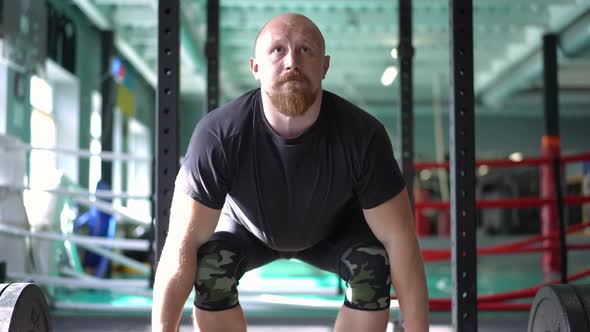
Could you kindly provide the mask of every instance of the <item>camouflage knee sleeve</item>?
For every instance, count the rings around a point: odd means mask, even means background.
[[[229,309],[238,304],[238,294],[237,290],[238,280],[241,276],[238,271],[240,264],[244,257],[240,257],[234,249],[228,247],[223,241],[214,240],[206,243],[199,248],[197,256],[197,269],[195,285],[195,290],[196,294],[194,303],[197,308],[210,311],[217,311]]]
[[[359,310],[380,310],[389,308],[390,302],[390,290],[391,282],[388,256],[383,246],[377,245],[371,245],[367,246],[359,246],[347,249],[340,259],[341,266],[345,268],[341,273],[341,277],[347,281],[347,287],[345,300],[344,304],[351,308]]]

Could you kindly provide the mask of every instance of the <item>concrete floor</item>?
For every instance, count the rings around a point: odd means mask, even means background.
[[[97,332],[113,331],[122,332],[151,332],[148,316],[128,317],[88,316],[60,316],[53,319],[53,331],[66,332],[74,331]],[[300,318],[287,318],[283,319],[275,318],[254,319],[248,321],[248,332],[332,332],[332,319],[309,319],[298,317]],[[478,331],[483,332],[519,332],[527,330],[528,322],[528,313],[512,314],[492,314],[485,313],[479,317]],[[449,313],[443,315],[435,314],[431,322],[430,332],[452,332]],[[188,318],[183,318],[179,332],[193,332],[192,324]],[[391,325],[386,332],[395,331]]]

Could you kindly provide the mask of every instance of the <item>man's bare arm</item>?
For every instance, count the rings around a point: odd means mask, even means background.
[[[192,289],[195,279],[197,263],[197,251],[200,246],[207,241],[214,231],[220,215],[220,211],[209,208],[196,201],[181,191],[176,191],[173,198],[170,217],[169,232],[157,268],[153,293],[152,324],[152,331],[176,331],[179,323],[184,305]]]
[[[405,188],[400,194],[375,208],[364,210],[365,217],[374,234],[384,245],[389,257],[392,282],[398,296],[405,323],[405,329],[412,332],[417,331],[428,331],[429,322],[428,317],[428,294],[423,260],[416,235],[412,212],[410,206],[407,190]]]

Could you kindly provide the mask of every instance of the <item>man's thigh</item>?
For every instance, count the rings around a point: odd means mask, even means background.
[[[224,220],[223,230],[215,232],[208,241],[198,249],[197,258],[197,268],[195,282],[195,305],[198,309],[213,311],[225,310],[233,307],[238,304],[238,297],[237,286],[244,273],[279,258],[276,252],[266,246],[239,224]]]

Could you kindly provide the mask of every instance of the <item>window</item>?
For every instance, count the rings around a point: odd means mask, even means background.
[[[42,149],[54,149],[56,146],[57,135],[56,126],[53,114],[53,91],[51,86],[44,80],[36,76],[32,76],[30,83],[30,103],[32,107],[31,122],[31,145],[39,150],[32,150],[30,156],[30,170],[29,185],[33,188],[49,188],[56,185],[57,177],[57,159],[54,151],[46,151]]]
[[[129,195],[149,196],[151,192],[152,180],[150,156],[151,156],[151,149],[148,129],[141,123],[134,119],[130,119],[128,123],[128,150],[134,156],[144,160],[130,160],[127,165],[127,186]],[[127,202],[127,207],[136,211],[141,211],[145,214],[151,214],[151,204],[149,200],[141,199],[129,199]]]
[[[90,153],[97,154],[102,152],[101,138],[102,132],[102,119],[101,115],[102,99],[100,93],[93,91],[91,104],[90,127],[90,133],[91,137],[90,144]],[[94,193],[96,189],[96,186],[102,175],[101,160],[101,156],[90,156],[89,171],[89,191]]]

